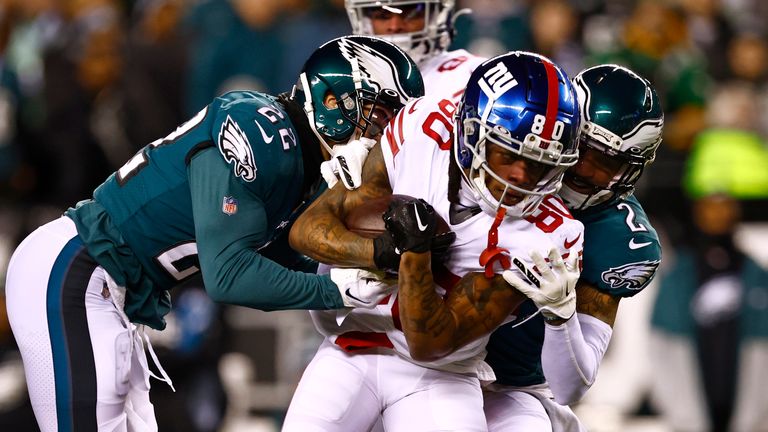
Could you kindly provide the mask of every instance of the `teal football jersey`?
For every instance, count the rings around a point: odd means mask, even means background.
[[[303,163],[295,129],[281,105],[271,96],[253,92],[231,92],[217,98],[203,110],[168,136],[150,143],[96,189],[93,198],[68,211],[91,254],[119,284],[127,288],[125,311],[132,321],[158,328],[164,327],[163,316],[170,307],[167,290],[201,270],[207,290],[214,300],[268,310],[298,308],[326,309],[340,307],[339,293],[330,279],[287,270],[259,253],[289,225],[303,198]]]
[[[573,216],[585,225],[584,255],[582,272],[580,278],[594,286],[600,291],[616,297],[631,297],[646,287],[653,278],[661,260],[661,247],[657,233],[650,223],[641,205],[633,195],[626,199],[607,207],[588,208],[582,211],[573,211]]]
[[[572,211],[573,216],[584,224],[585,231],[583,268],[580,279],[594,286],[600,291],[616,297],[630,297],[645,288],[654,276],[661,259],[661,248],[656,230],[650,224],[642,207],[633,195],[610,206],[598,206],[579,211]],[[544,322],[539,314],[521,325],[513,328],[537,310],[532,301],[528,300],[517,309],[517,319],[494,331],[487,347],[486,362],[493,368],[499,383],[512,386],[528,386],[545,382],[540,359],[544,336]]]

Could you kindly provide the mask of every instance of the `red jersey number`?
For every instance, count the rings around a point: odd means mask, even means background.
[[[446,61],[439,66],[437,70],[440,72],[451,71],[455,69],[465,62],[469,58],[466,56],[458,56],[460,57],[453,58]]]
[[[422,126],[422,130],[424,134],[435,141],[441,150],[450,150],[451,142],[451,138],[454,128],[451,119],[456,109],[456,105],[448,99],[442,99],[438,105],[441,111],[437,112],[430,112]],[[448,131],[448,137],[444,139],[439,130],[434,127],[436,122],[442,123],[444,130]]]
[[[524,218],[529,222],[534,224],[545,233],[550,233],[554,231],[563,224],[564,219],[573,219],[571,214],[559,199],[551,195],[544,197],[541,203],[533,214]]]

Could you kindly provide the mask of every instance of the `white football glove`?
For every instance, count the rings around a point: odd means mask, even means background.
[[[502,276],[507,282],[534,302],[546,320],[562,319],[567,320],[574,315],[576,307],[576,296],[575,287],[580,275],[578,251],[573,248],[564,262],[557,248],[553,247],[548,253],[549,263],[536,251],[532,251],[530,256],[536,267],[537,273],[531,272],[522,261],[516,258],[512,260],[515,265],[526,277],[529,281],[525,281],[514,272],[510,270],[503,271]]]
[[[351,141],[345,145],[337,145],[333,147],[333,154],[329,160],[322,163],[320,167],[322,175],[330,190],[340,180],[347,190],[353,190],[361,186],[362,180],[362,170],[364,163],[369,151],[377,142],[372,139],[362,137]]]
[[[350,307],[373,308],[383,299],[394,291],[398,285],[390,284],[383,281],[383,275],[360,269],[348,268],[334,268],[330,270],[331,280],[337,285],[345,306]]]

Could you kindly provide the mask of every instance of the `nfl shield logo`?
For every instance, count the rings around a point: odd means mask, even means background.
[[[237,212],[237,208],[238,202],[235,198],[231,197],[224,197],[222,207],[222,212],[228,215],[232,215]]]

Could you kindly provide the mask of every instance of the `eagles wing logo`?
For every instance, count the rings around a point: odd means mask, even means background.
[[[660,260],[647,260],[639,262],[631,263],[609,269],[601,274],[602,280],[612,288],[618,288],[625,287],[631,290],[640,290],[646,285],[654,274],[659,265]]]
[[[403,85],[399,80],[399,75],[396,71],[394,63],[391,59],[379,52],[369,47],[349,39],[342,39],[339,43],[339,47],[342,54],[350,63],[357,62],[360,72],[369,85],[377,91],[381,90],[379,84],[385,88],[389,88],[396,91],[399,95],[402,102],[409,98],[408,97]]]
[[[255,164],[251,146],[246,135],[235,121],[228,115],[221,128],[218,138],[218,148],[227,163],[233,164],[234,174],[249,183],[255,179],[257,169]]]

